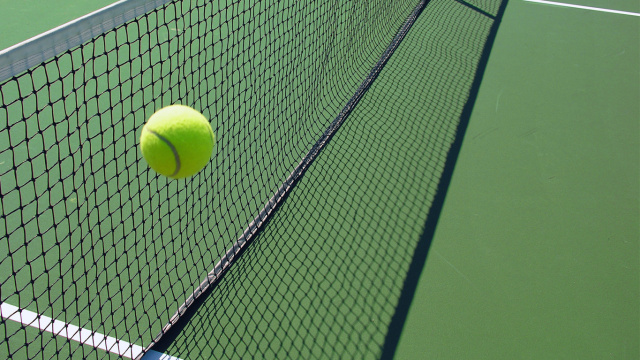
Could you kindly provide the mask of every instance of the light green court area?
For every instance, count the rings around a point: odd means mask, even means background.
[[[637,359],[640,345],[640,255],[639,251],[640,123],[640,18],[581,10],[510,1],[500,28],[460,154],[429,255],[401,336],[396,359]],[[637,4],[588,1],[581,4],[638,12]]]
[[[0,50],[4,49],[68,22],[115,2],[114,0],[92,0],[88,1],[78,0],[49,0],[45,1],[35,0],[14,1],[8,0],[0,0],[0,46]]]
[[[598,0],[570,0],[566,1],[562,0],[563,1],[552,1],[555,2],[597,8],[618,11],[640,13],[640,3],[632,1],[624,0],[612,0],[608,1]]]

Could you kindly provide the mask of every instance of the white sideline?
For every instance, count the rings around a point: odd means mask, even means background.
[[[135,359],[143,353],[144,347],[121,340],[70,324],[24,309],[2,302],[0,302],[0,314],[3,319],[11,320],[19,323],[28,326],[60,336],[80,343],[107,351],[131,359]],[[143,360],[179,360],[181,359],[154,351],[150,351],[144,355]]]
[[[640,16],[640,13],[629,12],[609,9],[592,7],[579,5],[569,4],[549,1],[543,0],[523,0],[528,2],[544,4],[565,7],[596,11],[603,12],[618,14],[634,16]]]

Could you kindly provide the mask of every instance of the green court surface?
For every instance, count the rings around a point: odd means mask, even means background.
[[[640,17],[628,16],[510,1],[497,37],[461,151],[425,267],[421,275],[396,354],[398,359],[426,358],[441,359],[638,359],[640,343],[639,191],[640,177],[640,76]],[[640,9],[638,3],[591,1],[584,5],[636,12]]]
[[[6,0],[0,0],[0,50],[4,49],[68,22],[115,2],[112,0],[92,0],[88,1],[80,0],[49,0],[45,1],[33,0],[16,1]]]
[[[501,19],[498,1],[432,0],[363,98],[233,267],[153,349],[182,359],[221,358],[574,359],[640,359],[640,37],[640,17],[510,0]],[[83,72],[60,83],[95,81],[97,93],[83,93],[91,102],[69,117],[69,124],[9,124],[0,139],[0,175],[22,160],[5,158],[9,146],[29,151],[55,147],[62,162],[56,169],[61,180],[48,192],[48,177],[40,177],[37,169],[16,166],[14,184],[0,177],[4,204],[27,204],[27,211],[50,216],[56,225],[43,229],[26,220],[25,232],[11,232],[11,226],[23,220],[7,216],[1,220],[7,229],[0,250],[33,262],[28,268],[1,261],[2,291],[16,296],[3,299],[26,309],[66,315],[63,320],[146,347],[177,308],[164,297],[169,292],[180,305],[202,279],[252,218],[243,209],[258,211],[300,158],[289,156],[316,139],[291,135],[309,129],[320,135],[359,85],[358,78],[347,78],[357,67],[371,68],[379,53],[359,54],[354,63],[335,63],[331,47],[349,40],[324,34],[325,24],[315,23],[301,32],[327,44],[324,58],[309,50],[309,41],[284,37],[280,53],[263,38],[254,38],[256,63],[269,64],[253,75],[220,53],[224,47],[189,44],[204,55],[190,58],[188,77],[179,79],[174,61],[162,61],[163,54],[184,46],[179,29],[191,21],[190,14],[181,22],[162,23],[162,16],[145,21],[162,25],[152,36],[132,41],[125,54],[115,51],[96,60],[96,64],[126,61],[132,52],[147,55],[105,77]],[[216,105],[202,110],[214,123],[219,150],[201,183],[167,182],[140,165],[136,131],[157,104],[145,102],[160,93],[162,100],[216,98]],[[1,1],[0,49],[6,47],[110,3],[93,0],[55,3]],[[56,352],[74,357],[85,346],[6,321],[0,337],[23,330],[25,335],[0,346],[0,356],[24,343],[32,343],[20,351],[26,358],[45,347],[45,357]],[[224,97],[230,87],[261,95],[278,88],[288,105],[286,118],[317,118],[317,124],[276,123],[281,106]],[[286,78],[290,66],[278,58],[301,57],[307,73],[332,68],[338,76],[317,75],[313,80],[332,89],[303,94],[304,77]],[[267,10],[256,8],[252,16],[291,16],[291,22],[332,11],[328,7]],[[110,50],[123,33],[117,31],[103,43],[67,57],[59,75],[74,72],[81,56]],[[571,0],[573,4],[639,13],[640,4],[625,1]],[[232,81],[220,88],[197,79],[210,73],[209,65],[221,68]],[[272,154],[256,145],[249,155],[228,150],[242,140],[282,149]],[[115,80],[132,77],[118,93],[120,104],[99,95]],[[358,18],[336,18],[347,35],[357,30]],[[136,115],[112,125],[99,120],[129,111]],[[226,31],[249,31],[232,22],[212,36],[227,37]],[[90,289],[85,298],[71,299],[70,287]],[[17,80],[14,93],[4,92],[5,102],[29,85]],[[55,160],[50,153],[33,161],[46,168]],[[270,164],[268,174],[250,170],[261,161]],[[380,53],[393,36],[378,37]],[[380,29],[399,27],[398,15]],[[25,31],[24,23],[35,17],[43,19]],[[301,142],[283,145],[274,138],[297,139]],[[59,298],[38,297],[57,288]],[[32,185],[32,193],[7,190]],[[22,244],[36,233],[43,241]],[[27,108],[36,108],[37,98],[25,101]],[[196,229],[189,219],[206,218]],[[251,120],[236,119],[238,113],[250,113]],[[106,318],[96,304],[112,309]],[[19,110],[9,105],[7,118]],[[153,228],[168,218],[167,228]],[[392,10],[408,15],[410,7]],[[55,242],[62,233],[70,242]],[[47,254],[33,260],[27,254]],[[48,96],[64,90],[51,88]],[[182,262],[170,256],[180,252]],[[213,22],[226,23],[223,15]]]

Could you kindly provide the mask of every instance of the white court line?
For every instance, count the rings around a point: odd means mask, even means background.
[[[44,316],[28,310],[22,309],[0,301],[0,314],[2,318],[10,320],[51,333],[90,346],[104,350],[108,352],[115,353],[126,358],[135,359],[143,353],[144,349],[143,347],[120,340],[86,329]],[[178,358],[174,357],[154,351],[150,351],[141,359],[146,360],[181,360]]]
[[[629,12],[616,10],[584,6],[571,4],[561,3],[543,0],[523,0],[529,2],[538,3],[557,6],[575,8],[603,12],[619,14],[635,16],[640,16],[640,13]]]

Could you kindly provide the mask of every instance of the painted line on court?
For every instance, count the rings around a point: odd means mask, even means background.
[[[137,345],[73,325],[27,310],[2,302],[0,302],[0,314],[3,319],[11,320],[19,323],[28,326],[44,331],[90,346],[131,359],[136,359],[143,353],[144,347]],[[143,356],[142,360],[179,360],[181,359],[154,351],[149,351]]]
[[[618,14],[634,16],[640,16],[640,13],[629,12],[609,9],[592,7],[579,5],[569,4],[549,1],[543,0],[523,0],[528,2],[544,4],[565,7],[596,11],[603,12]]]

